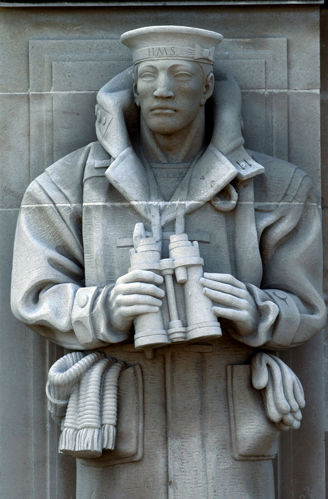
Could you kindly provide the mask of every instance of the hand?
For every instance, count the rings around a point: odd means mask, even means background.
[[[258,321],[258,311],[254,300],[244,283],[238,280],[229,274],[208,273],[204,273],[204,277],[199,280],[204,287],[203,293],[214,302],[213,311],[218,318],[223,318],[232,322],[237,333],[241,336],[249,336],[256,328]]]
[[[255,389],[262,391],[263,400],[267,417],[281,430],[297,429],[301,426],[302,415],[301,411],[305,406],[304,392],[300,381],[292,370],[279,358],[271,354],[260,352],[253,357],[251,362],[252,374],[252,384]]]
[[[111,323],[114,328],[121,331],[128,331],[130,328],[134,319],[139,315],[158,311],[162,304],[162,299],[165,294],[163,290],[157,287],[163,283],[163,278],[159,275],[151,271],[141,270],[134,270],[118,278],[109,296],[109,310]]]

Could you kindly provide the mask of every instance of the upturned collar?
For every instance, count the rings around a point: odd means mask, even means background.
[[[194,165],[189,178],[184,178],[169,203],[163,202],[161,219],[163,225],[175,218],[177,204],[183,204],[185,214],[195,210],[211,199],[231,182],[236,177],[241,181],[251,178],[263,172],[264,168],[245,151],[240,122],[241,96],[238,85],[232,77],[224,75],[216,82],[214,95],[212,99],[214,107],[214,130],[210,144]],[[146,170],[132,146],[130,138],[138,126],[138,111],[135,105],[132,92],[133,82],[133,68],[128,68],[104,86],[98,93],[96,112],[97,117],[96,131],[99,142],[111,158],[110,164],[105,173],[106,177],[119,192],[134,205],[136,210],[149,219],[151,215],[151,206],[154,202],[151,198]]]

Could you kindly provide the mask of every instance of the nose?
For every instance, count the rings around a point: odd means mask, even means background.
[[[174,92],[173,92],[169,76],[166,74],[160,74],[157,79],[157,83],[156,88],[153,93],[154,97],[165,98],[170,98],[174,97]]]

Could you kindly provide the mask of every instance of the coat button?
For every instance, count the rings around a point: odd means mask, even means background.
[[[78,297],[78,303],[79,307],[83,308],[87,305],[88,301],[88,296],[85,294],[80,294]]]
[[[273,294],[278,298],[285,301],[287,300],[287,295],[283,292],[279,290],[278,291],[274,291]]]

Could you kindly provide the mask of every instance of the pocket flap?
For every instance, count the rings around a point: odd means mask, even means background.
[[[227,368],[227,379],[228,401],[230,416],[230,423],[232,442],[232,449],[233,457],[237,460],[263,460],[272,459],[276,457],[278,445],[278,437],[280,432],[267,418],[265,414],[260,392],[254,389],[251,384],[251,372],[250,365],[229,365]]]

